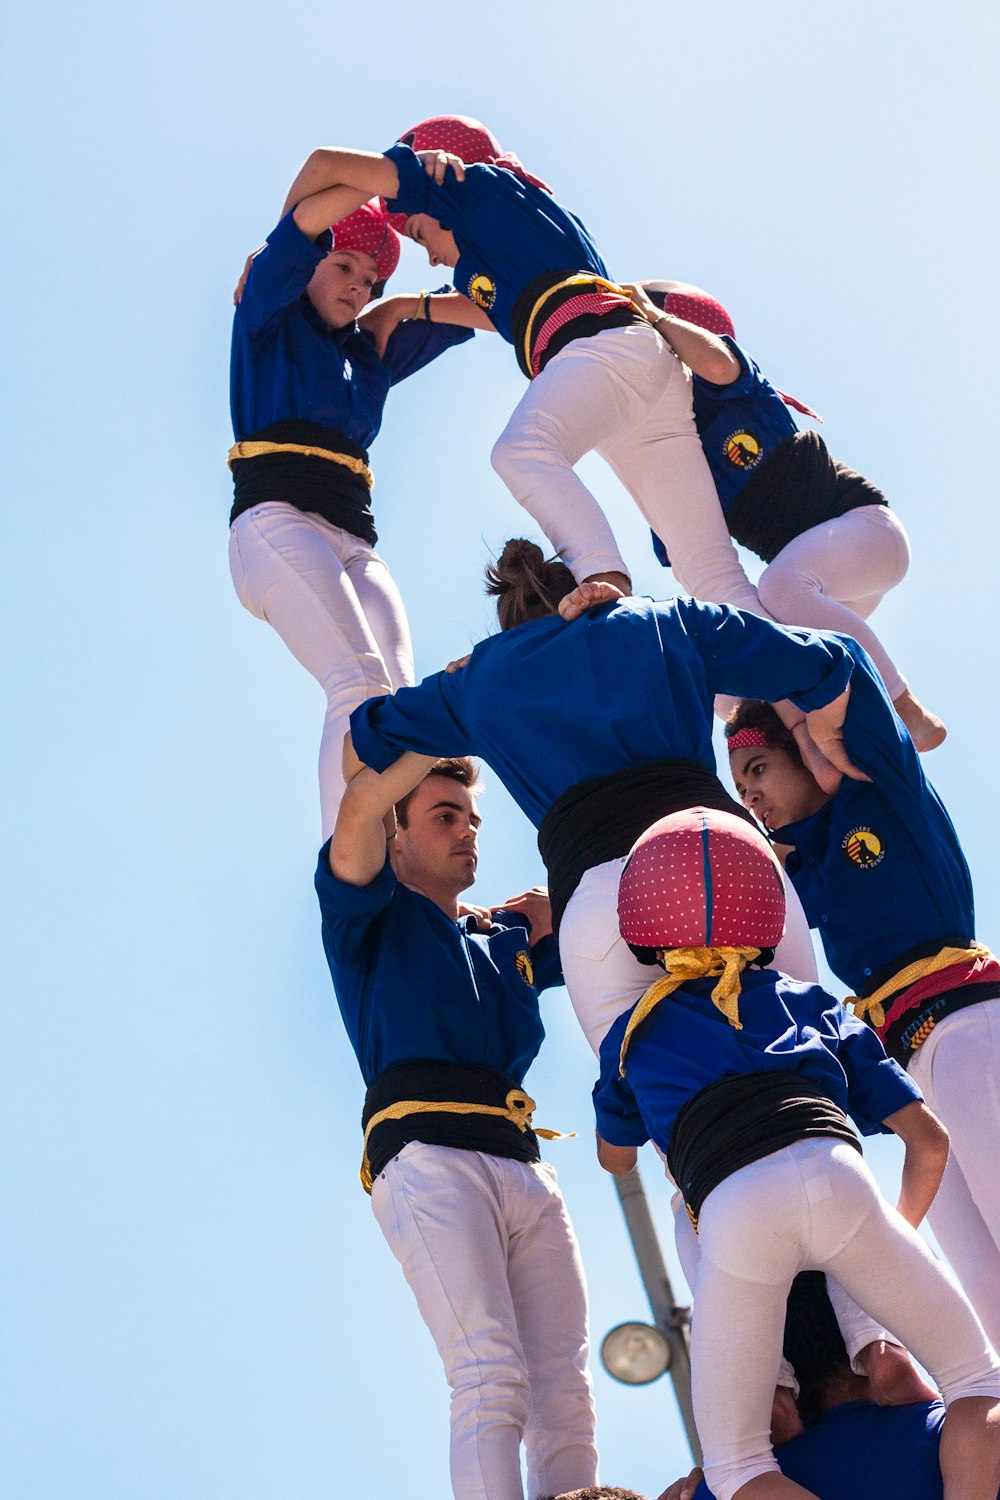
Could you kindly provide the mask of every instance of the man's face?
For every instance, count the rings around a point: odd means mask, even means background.
[[[335,249],[328,254],[316,269],[307,287],[307,296],[325,322],[332,328],[342,328],[352,323],[368,301],[377,278],[377,266],[374,258],[364,252],[349,250],[339,251]]]
[[[457,263],[459,256],[458,247],[452,232],[443,228],[439,222],[427,214],[422,213],[409,216],[404,230],[412,239],[426,251],[431,266],[443,265],[454,267]]]
[[[737,793],[744,805],[770,832],[810,815],[829,800],[809,771],[795,761],[787,751],[774,747],[741,747],[730,753],[730,765]]]
[[[423,890],[430,886],[456,894],[466,889],[474,882],[478,860],[477,832],[481,822],[473,793],[460,783],[444,776],[429,774],[417,788],[407,808],[407,826],[398,826],[396,838],[396,874],[403,883]]]

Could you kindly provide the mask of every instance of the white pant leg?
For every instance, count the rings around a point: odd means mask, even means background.
[[[368,544],[319,517],[282,502],[268,502],[240,515],[230,531],[230,566],[238,597],[248,610],[271,625],[325,691],[327,706],[319,758],[323,836],[331,834],[343,790],[341,755],[350,713],[365,699],[413,681],[412,647],[402,602],[386,566]]]
[[[550,1168],[414,1142],[389,1163],[373,1184],[372,1205],[377,1221],[400,1264],[440,1354],[451,1391],[451,1475],[456,1500],[521,1500],[520,1443],[531,1423],[532,1461],[536,1467],[550,1466],[575,1488],[594,1482],[595,1464],[593,1407],[585,1367],[587,1340],[585,1299],[578,1251]],[[531,1341],[530,1364],[522,1340],[523,1326],[540,1314],[541,1282],[547,1298],[544,1337]],[[563,1434],[547,1432],[542,1423],[557,1411],[568,1426]],[[532,1377],[539,1381],[540,1404],[533,1406]],[[557,1381],[563,1380],[566,1393],[556,1394]]]
[[[907,534],[897,515],[885,505],[868,505],[811,528],[789,542],[761,575],[757,587],[760,600],[774,619],[789,625],[835,630],[853,636],[868,652],[881,674],[891,699],[898,698],[907,685],[874,633],[863,621],[884,595],[905,576],[911,556]]]
[[[615,1019],[626,1010],[630,1009],[662,972],[655,966],[642,965],[635,957],[620,934],[617,911],[618,885],[627,857],[620,857],[586,870],[564,911],[559,930],[559,948],[565,983],[578,1020],[595,1054],[599,1053],[601,1042]]]
[[[951,1150],[944,1177],[928,1217],[935,1234],[995,1346],[1000,1347],[1000,1174],[998,1170],[998,1145],[1000,1141],[1000,1000],[988,1000],[953,1014],[939,1022],[909,1062],[908,1073],[923,1091],[927,1104],[942,1120],[951,1134]]]
[[[799,897],[792,883],[782,869],[782,875],[786,899],[786,916],[784,933],[775,950],[774,967],[791,978],[803,982],[818,982],[818,971],[815,953],[808,923]]]
[[[524,1433],[529,1496],[559,1494],[597,1484],[598,1457],[595,1442],[595,1413],[589,1368],[588,1314],[584,1273],[576,1238],[551,1165],[531,1166],[512,1162],[504,1164],[510,1177],[532,1176],[523,1227],[512,1229],[508,1260],[508,1280],[528,1375],[530,1394],[529,1419]],[[549,1195],[541,1198],[536,1183],[540,1180]]]
[[[798,1270],[814,1268],[831,1272],[917,1355],[935,1378],[947,1402],[968,1395],[1000,1395],[1000,1364],[967,1300],[918,1234],[883,1200],[862,1158],[849,1145],[829,1140],[805,1140],[738,1171],[708,1195],[698,1224],[701,1255],[696,1283],[696,1316],[692,1344],[695,1414],[704,1447],[706,1479],[719,1500],[729,1500],[751,1477],[778,1469],[769,1445],[770,1403],[778,1367],[788,1288]]]

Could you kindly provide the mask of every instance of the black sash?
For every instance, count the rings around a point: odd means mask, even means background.
[[[675,1120],[668,1145],[667,1163],[695,1225],[707,1195],[735,1171],[805,1138],[830,1137],[844,1141],[861,1152],[861,1146],[843,1111],[808,1079],[789,1071],[724,1077],[700,1090],[682,1107]]]
[[[570,319],[552,335],[541,357],[539,373],[553,356],[575,339],[592,336],[607,329],[648,323],[630,303],[600,314],[584,313]],[[526,362],[524,345],[528,322],[533,309],[548,287],[552,287],[572,276],[597,273],[582,272],[578,268],[545,273],[533,279],[517,297],[511,315],[511,332],[518,364],[522,372],[531,380],[535,372]],[[549,317],[564,303],[579,295],[583,289],[578,284],[553,293],[535,319],[532,342]]]
[[[511,1120],[498,1116],[442,1112],[413,1114],[398,1120],[387,1120],[376,1126],[368,1141],[368,1156],[372,1177],[377,1177],[387,1163],[412,1141],[480,1152],[531,1163],[540,1159],[537,1137],[531,1129],[523,1131]],[[460,1102],[503,1107],[509,1091],[517,1087],[505,1075],[489,1067],[434,1060],[415,1060],[389,1066],[374,1080],[367,1091],[362,1118],[363,1129],[374,1115],[391,1105],[404,1100],[432,1102]]]
[[[563,913],[582,876],[588,869],[628,854],[638,837],[652,824],[671,813],[698,806],[729,812],[755,825],[746,810],[730,796],[716,775],[696,760],[670,758],[583,781],[562,795],[546,813],[538,832],[538,847],[547,871],[554,930],[557,934]]]
[[[378,539],[370,502],[371,492],[364,476],[331,459],[294,453],[271,453],[233,461],[234,499],[229,522],[256,505],[270,501],[283,501],[307,513],[315,514],[373,546]],[[292,419],[273,424],[252,434],[246,441],[292,443],[320,448],[358,459],[367,466],[367,450],[341,433],[304,420]]]

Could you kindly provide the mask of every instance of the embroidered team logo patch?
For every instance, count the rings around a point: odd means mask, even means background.
[[[763,455],[762,445],[754,435],[744,430],[739,430],[729,436],[724,445],[724,453],[729,462],[739,469],[745,471],[753,469],[760,461]]]
[[[842,850],[849,860],[860,868],[868,869],[873,868],[882,862],[885,851],[881,840],[869,827],[863,826],[852,829],[842,841]]]
[[[483,273],[478,273],[470,278],[467,294],[472,301],[484,311],[489,311],[493,306],[496,300],[496,287],[492,279]]]
[[[529,986],[534,987],[534,981],[533,966],[528,952],[523,950],[518,952],[515,958],[515,967],[522,978]]]

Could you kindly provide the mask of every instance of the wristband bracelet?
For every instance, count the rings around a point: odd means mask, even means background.
[[[422,319],[428,319],[426,310],[429,299],[429,294],[425,288],[418,293],[417,305],[411,320],[416,321]]]

